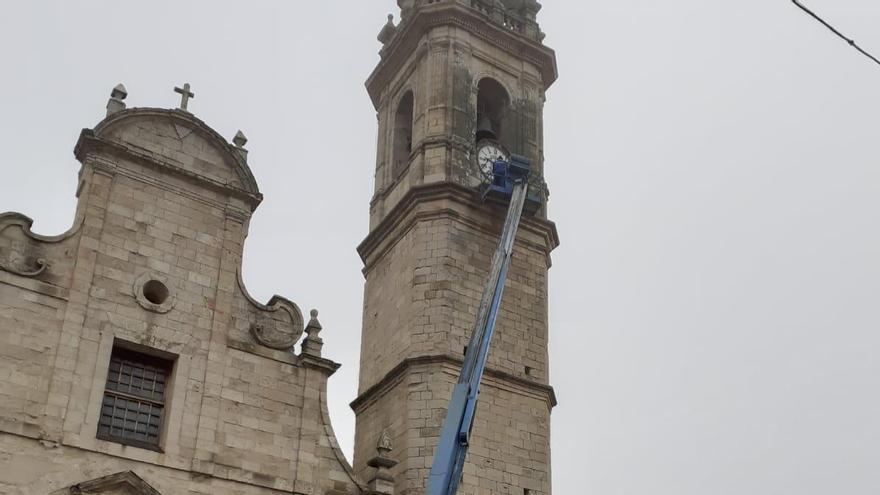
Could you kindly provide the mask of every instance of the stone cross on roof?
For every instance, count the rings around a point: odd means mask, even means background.
[[[186,111],[188,106],[188,102],[190,98],[195,98],[195,94],[190,91],[191,87],[189,83],[185,83],[182,89],[178,87],[173,88],[175,92],[181,94],[181,98],[180,109]]]

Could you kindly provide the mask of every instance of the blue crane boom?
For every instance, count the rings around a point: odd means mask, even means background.
[[[525,158],[514,156],[509,162],[499,161],[494,163],[492,183],[485,188],[484,196],[510,197],[509,207],[498,247],[493,257],[488,281],[483,294],[475,326],[465,356],[459,380],[454,389],[435,454],[429,479],[427,495],[455,495],[462,477],[462,471],[469,446],[471,430],[473,425],[481,380],[485,369],[490,345],[499,311],[518,227],[526,201],[537,201],[528,196],[528,177],[530,173],[530,162]]]

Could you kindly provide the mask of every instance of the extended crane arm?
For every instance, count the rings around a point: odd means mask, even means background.
[[[531,169],[528,160],[514,156],[509,163],[501,161],[494,163],[494,181],[487,187],[487,192],[511,198],[499,245],[493,257],[488,281],[481,300],[476,323],[466,353],[459,381],[454,389],[435,455],[428,483],[428,495],[455,495],[462,476],[462,471],[468,449],[478,397],[480,384],[483,375],[504,289],[518,227],[524,206],[528,198],[528,177]]]

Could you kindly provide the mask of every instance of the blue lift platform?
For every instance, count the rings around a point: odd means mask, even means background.
[[[495,328],[519,223],[524,210],[535,211],[541,206],[541,197],[529,195],[528,179],[531,172],[531,164],[528,159],[514,155],[510,161],[498,161],[494,163],[492,181],[483,187],[482,194],[484,201],[510,202],[499,245],[493,257],[488,281],[483,294],[474,329],[465,356],[459,380],[453,391],[437,448],[428,482],[427,495],[456,495],[462,476],[462,472],[468,449],[478,399],[481,380],[484,373],[491,341]]]

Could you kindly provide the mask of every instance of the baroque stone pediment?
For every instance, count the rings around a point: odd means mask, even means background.
[[[131,471],[122,472],[88,481],[77,484],[52,495],[85,495],[89,494],[112,495],[161,495],[161,493],[147,483],[137,475]]]
[[[222,190],[248,200],[254,209],[262,199],[255,179],[240,151],[202,121],[185,111],[150,108],[134,108],[113,113],[91,130],[84,130],[75,149],[76,157],[82,161],[91,152],[109,152],[153,165],[181,176],[193,179],[215,190]]]

